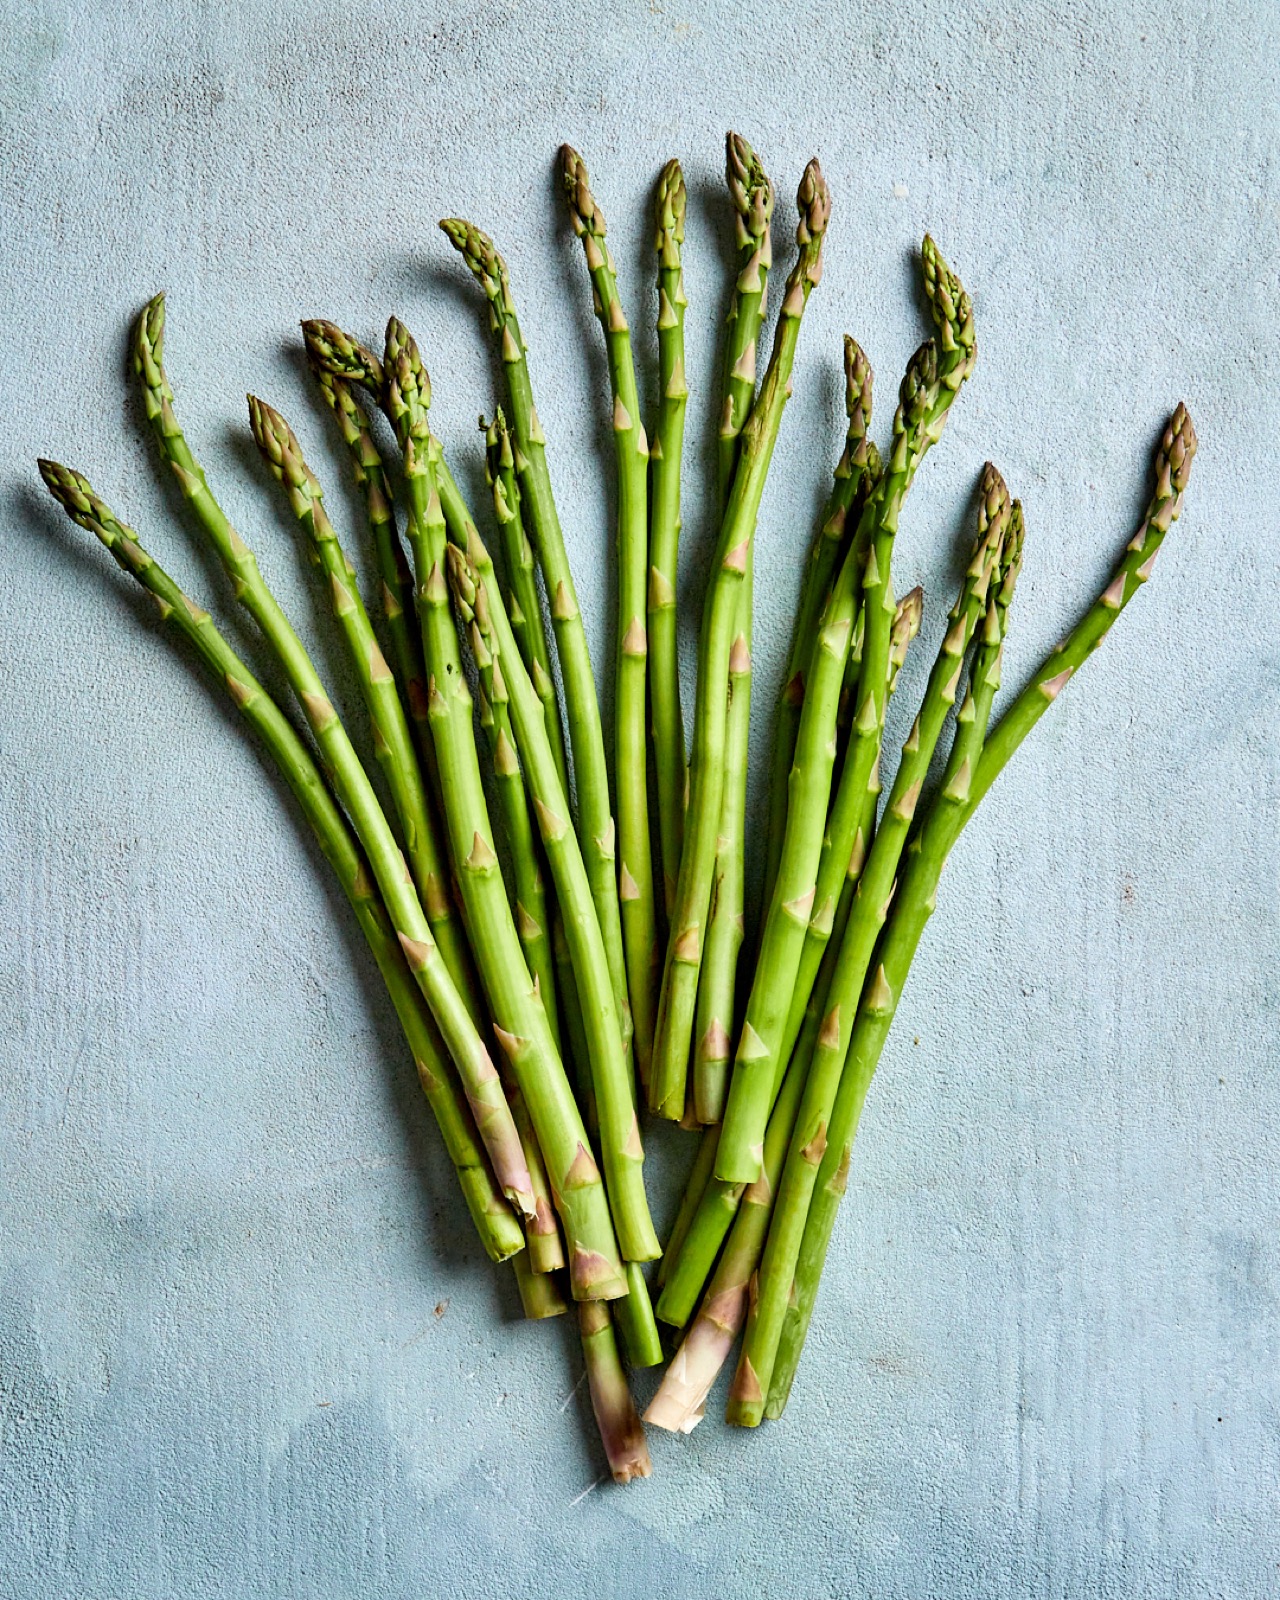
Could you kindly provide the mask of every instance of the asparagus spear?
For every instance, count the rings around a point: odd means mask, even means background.
[[[530,532],[547,590],[561,668],[576,788],[578,835],[591,886],[620,1011],[625,1043],[629,1042],[631,1027],[615,868],[615,827],[610,807],[603,736],[587,641],[547,469],[545,439],[533,400],[525,347],[514,307],[506,264],[487,235],[462,219],[448,219],[439,224],[479,282],[490,304],[490,325],[499,345],[508,391],[515,442],[515,461]]]
[[[1021,528],[1019,516],[1010,563],[992,607],[965,709],[940,795],[908,850],[909,862],[882,945],[876,979],[864,996],[836,1102],[796,1272],[793,1304],[787,1315],[767,1399],[766,1416],[782,1414],[806,1336],[835,1215],[846,1184],[850,1149],[861,1108],[918,940],[935,901],[937,882],[952,843],[1018,747],[1076,670],[1099,645],[1121,611],[1150,576],[1161,542],[1179,513],[1198,441],[1186,407],[1179,403],[1166,428],[1155,457],[1155,493],[1109,584],[1070,634],[1043,661],[988,737],[985,724],[999,683],[1004,618],[1021,563]]]
[[[768,274],[772,264],[770,228],[775,198],[772,184],[751,145],[731,130],[726,137],[726,181],[735,214],[735,234],[740,266],[728,315],[723,378],[724,397],[717,446],[717,505],[726,507],[739,453],[741,435],[755,396],[757,347],[764,317]]]
[[[999,567],[1010,512],[1007,488],[995,467],[988,463],[983,476],[978,532],[966,575],[897,771],[890,797],[854,896],[853,906],[825,1004],[825,1014],[787,1154],[738,1368],[743,1396],[731,1403],[730,1421],[753,1427],[761,1418],[817,1171],[827,1143],[827,1133],[857,1007],[873,951],[888,914],[901,857],[938,738],[955,699],[966,654]]]
[[[805,688],[806,670],[815,634],[836,570],[836,564],[856,526],[861,503],[879,477],[879,458],[874,443],[866,437],[872,409],[873,372],[866,357],[852,337],[844,336],[845,405],[849,421],[844,449],[835,470],[832,490],[822,511],[805,573],[787,663],[775,714],[775,728],[770,773],[770,799],[763,903],[769,905],[780,859],[787,812],[788,785]]]
[[[787,395],[801,318],[808,296],[821,274],[821,245],[830,212],[830,195],[816,160],[810,163],[799,186],[798,259],[789,278],[768,371],[743,432],[742,452],[716,550],[702,628],[689,803],[684,847],[663,978],[650,1089],[650,1108],[673,1121],[684,1113],[686,1074],[723,789],[729,663],[745,569],[750,556],[758,510]]]
[[[723,1113],[735,1012],[737,968],[744,934],[745,832],[751,696],[750,658],[754,602],[754,540],[745,565],[738,604],[737,629],[730,654],[723,789],[707,930],[695,1012],[692,1110],[695,1122],[718,1123]],[[730,132],[726,148],[726,178],[735,213],[740,268],[728,316],[724,372],[725,395],[717,457],[719,508],[722,513],[729,493],[743,425],[755,393],[756,348],[762,324],[771,248],[769,227],[773,205],[773,187],[748,143]]]
[[[419,1080],[433,1112],[478,1233],[491,1260],[502,1261],[523,1250],[524,1240],[517,1220],[495,1182],[452,1063],[410,971],[353,833],[332,799],[312,757],[286,717],[221,634],[207,612],[197,605],[142,547],[135,531],[118,520],[79,473],[43,459],[39,470],[52,495],[74,521],[97,536],[119,565],[155,597],[161,617],[191,642],[259,737],[290,787],[351,904],[381,974],[415,1060]]]
[[[298,441],[283,416],[264,402],[251,395],[247,398],[253,437],[275,477],[287,487],[293,511],[310,540],[313,556],[325,576],[332,608],[346,642],[373,727],[375,756],[383,771],[404,842],[405,855],[435,940],[478,1028],[485,1027],[487,1019],[464,936],[453,913],[446,845],[440,840],[412,740],[408,719],[393,677],[376,640],[353,567],[347,559],[325,510],[321,486],[303,457]]]
[[[473,733],[471,697],[463,670],[445,575],[446,529],[438,486],[438,449],[428,430],[429,382],[416,345],[406,327],[393,316],[387,327],[384,406],[403,454],[409,511],[409,536],[417,572],[419,617],[428,676],[429,719],[440,769],[452,854],[459,867],[460,888],[475,951],[499,1038],[513,1066],[531,1115],[567,1236],[572,1290],[576,1299],[609,1299],[627,1292],[603,1186],[542,1005],[530,979],[498,869]]]
[[[658,184],[655,245],[658,259],[658,296],[659,410],[650,451],[650,510],[648,596],[650,726],[653,740],[657,815],[665,907],[669,913],[674,896],[682,841],[687,764],[679,678],[676,595],[681,514],[681,477],[684,428],[688,394],[684,356],[684,320],[687,307],[681,261],[687,194],[680,162],[673,160],[665,165]]]
[[[535,1271],[530,1253],[524,1251],[512,1258],[523,1312],[527,1320],[543,1320],[564,1314],[569,1308],[562,1291],[559,1275],[551,1270]]]
[[[643,1153],[631,1079],[627,1067],[608,966],[581,853],[566,816],[567,806],[542,720],[541,707],[515,645],[488,553],[473,526],[468,550],[450,545],[447,567],[459,609],[474,628],[484,656],[502,670],[525,775],[566,926],[589,1041],[595,1093],[600,1119],[600,1138],[611,1205],[623,1255],[629,1262],[653,1259],[661,1252],[649,1215],[643,1184]]]
[[[636,1411],[619,1357],[609,1307],[601,1302],[588,1302],[579,1305],[579,1326],[593,1410],[613,1480],[622,1484],[651,1474],[651,1461],[642,1425]]]
[[[845,556],[843,571],[867,558],[863,578],[865,633],[855,728],[839,786],[857,797],[865,796],[876,774],[888,694],[888,664],[895,607],[890,574],[892,551],[902,505],[921,459],[941,434],[954,395],[973,367],[976,350],[970,301],[927,235],[922,249],[925,288],[939,333],[916,352],[903,379],[890,459]],[[761,988],[759,1044],[743,1029],[717,1156],[717,1175],[729,1181],[751,1180],[758,1170],[765,1127],[785,1061],[781,1051],[805,937],[791,926],[778,926],[778,953],[766,959],[763,945],[752,996]],[[810,896],[810,914],[817,894],[816,867],[810,879],[805,843],[810,818],[789,811],[783,857],[795,845],[796,859],[807,871],[786,886],[776,885],[769,912],[800,888]],[[853,821],[866,806],[862,799],[846,813]]]
[[[162,362],[164,303],[159,294],[142,310],[134,337],[134,368],[142,383],[146,415],[185,497],[231,579],[237,597],[254,618],[283,667],[331,773],[337,796],[349,815],[413,971],[457,1067],[502,1188],[524,1216],[534,1215],[535,1202],[518,1136],[494,1065],[440,952],[393,833],[372,786],[306,650],[261,575],[255,557],[214,498],[175,416],[172,393]]]
[[[615,720],[615,778],[618,826],[618,887],[627,988],[630,1001],[636,1069],[642,1086],[647,1084],[652,1047],[659,952],[654,897],[647,776],[647,671],[646,592],[649,561],[647,490],[649,448],[641,416],[629,328],[619,295],[603,215],[592,194],[587,169],[580,155],[567,144],[559,151],[563,183],[573,228],[583,242],[595,305],[605,336],[613,402],[613,430],[618,479],[617,539],[618,603]]]

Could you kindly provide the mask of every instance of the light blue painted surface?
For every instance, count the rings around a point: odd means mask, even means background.
[[[0,972],[0,1595],[6,1600],[387,1596],[1261,1597],[1280,1590],[1280,989],[1277,579],[1280,15],[1271,3],[1037,4],[624,5],[607,21],[571,0],[450,7],[10,4],[0,74],[4,395],[0,772],[5,933]],[[519,1325],[510,1291],[480,1264],[375,974],[277,782],[100,552],[41,505],[30,464],[43,451],[79,465],[221,618],[234,608],[166,493],[122,374],[127,323],[155,287],[170,291],[169,361],[188,429],[226,503],[345,693],[349,688],[277,500],[246,443],[241,394],[251,386],[290,413],[352,527],[344,469],[297,360],[296,317],[328,313],[372,337],[393,307],[416,328],[435,377],[437,426],[473,480],[494,379],[472,294],[433,221],[458,210],[493,228],[510,257],[597,661],[608,654],[603,367],[579,258],[552,189],[552,152],[568,136],[590,161],[635,324],[650,321],[647,203],[660,161],[678,152],[690,176],[691,415],[706,440],[710,362],[722,304],[720,140],[731,123],[758,143],[786,200],[806,156],[820,152],[836,198],[826,277],[806,319],[796,389],[760,530],[758,704],[774,691],[807,524],[838,447],[838,334],[854,331],[880,371],[877,434],[923,322],[910,254],[928,226],[975,292],[981,360],[903,521],[899,587],[921,579],[935,602],[904,704],[935,644],[978,469],[991,455],[1026,502],[1030,540],[1006,676],[1017,680],[1097,587],[1146,497],[1149,450],[1165,413],[1185,396],[1203,440],[1187,508],[1148,592],[1034,737],[959,848],[869,1108],[809,1355],[786,1421],[748,1437],[710,1420],[691,1439],[654,1438],[655,1477],[624,1492],[602,1486],[567,1329]],[[654,1139],[655,1194],[673,1204],[668,1140]],[[694,498],[685,550],[691,575],[708,538]]]

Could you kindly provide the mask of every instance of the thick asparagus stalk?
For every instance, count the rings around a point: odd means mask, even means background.
[[[755,1426],[761,1418],[818,1166],[826,1149],[827,1131],[858,1004],[873,951],[887,916],[901,857],[941,729],[955,700],[966,654],[999,567],[1009,516],[1008,491],[997,470],[989,463],[984,473],[978,532],[965,579],[899,764],[890,796],[857,889],[825,1006],[825,1013],[785,1163],[738,1369],[741,1397],[731,1404],[730,1420],[741,1425]]]
[[[743,432],[742,452],[715,554],[703,621],[686,833],[662,986],[650,1089],[651,1108],[674,1121],[684,1114],[687,1067],[723,792],[729,664],[745,570],[751,552],[759,506],[788,391],[802,314],[810,292],[821,275],[821,245],[830,212],[830,196],[816,160],[807,168],[799,188],[798,260],[789,277],[768,371]]]
[[[1190,416],[1180,403],[1164,432],[1155,460],[1156,489],[1142,522],[1108,585],[1072,632],[1042,662],[989,737],[984,729],[999,682],[1004,618],[1021,563],[1021,525],[1019,516],[1012,551],[973,672],[973,684],[940,794],[908,852],[909,862],[884,939],[876,979],[863,996],[855,1038],[846,1061],[797,1267],[792,1305],[787,1314],[766,1405],[767,1417],[782,1414],[806,1336],[835,1215],[846,1184],[850,1149],[861,1108],[918,940],[935,901],[937,882],[952,842],[1035,723],[1108,632],[1115,619],[1149,577],[1162,540],[1180,511],[1197,443]]]
[[[139,317],[134,344],[134,367],[141,380],[147,418],[187,500],[231,580],[237,597],[256,621],[284,669],[333,778],[334,787],[355,828],[409,962],[458,1069],[502,1188],[524,1216],[534,1215],[535,1205],[528,1172],[498,1075],[463,998],[442,958],[394,835],[371,784],[308,654],[260,573],[256,559],[215,500],[175,416],[172,392],[162,364],[164,296],[155,296]]]
[[[736,631],[730,657],[723,788],[706,937],[695,1012],[692,1108],[694,1122],[718,1123],[723,1113],[735,1016],[737,969],[744,935],[745,829],[751,700],[751,650],[754,601],[754,540],[743,572]],[[773,187],[749,144],[731,132],[727,137],[726,178],[736,217],[739,271],[728,315],[724,371],[724,402],[717,456],[717,485],[721,512],[727,502],[743,425],[755,393],[756,348],[762,324],[771,248],[769,227],[773,206]]]
[[[479,282],[490,305],[490,325],[498,343],[506,379],[515,444],[515,460],[527,525],[543,574],[560,661],[576,791],[578,833],[621,1013],[624,1041],[629,1043],[631,1027],[615,868],[616,832],[610,808],[604,741],[586,636],[547,468],[545,438],[533,399],[525,346],[515,311],[506,264],[487,235],[462,219],[448,219],[439,224]]]
[[[618,1353],[609,1307],[599,1301],[579,1305],[579,1326],[593,1410],[613,1480],[622,1484],[651,1474],[651,1461],[642,1425],[635,1408]]]
[[[687,194],[679,161],[668,161],[660,177],[656,205],[656,249],[658,261],[658,302],[659,408],[650,451],[648,617],[650,726],[653,740],[656,801],[664,901],[668,913],[674,896],[682,843],[687,764],[679,678],[676,596],[681,512],[681,480],[684,429],[688,395],[684,355],[684,322],[687,306],[681,261]]]
[[[829,593],[839,559],[855,526],[865,494],[879,478],[879,458],[874,443],[866,437],[872,410],[873,373],[868,360],[853,338],[844,336],[845,405],[849,421],[845,445],[834,474],[833,488],[822,511],[805,572],[786,668],[775,713],[775,727],[770,772],[770,798],[763,904],[769,905],[781,852],[787,811],[788,785],[805,688],[806,670],[818,624]]]
[[[626,1292],[604,1188],[542,1005],[530,979],[494,852],[472,723],[472,701],[463,670],[445,574],[447,537],[437,480],[436,449],[427,424],[430,385],[415,342],[403,324],[394,317],[388,323],[384,406],[403,452],[409,512],[409,536],[417,572],[418,606],[428,678],[429,719],[439,764],[451,844],[473,946],[499,1039],[513,1066],[537,1134],[569,1247],[571,1284],[575,1299],[609,1299]]]
[[[605,336],[613,403],[613,430],[618,479],[616,558],[618,578],[615,723],[615,780],[618,827],[618,892],[636,1068],[641,1084],[647,1085],[652,1048],[659,953],[654,894],[647,777],[647,664],[646,597],[648,573],[648,443],[641,416],[629,327],[620,298],[603,215],[591,191],[586,167],[580,155],[566,144],[560,150],[562,177],[573,228],[583,242],[596,310]]]
[[[380,971],[415,1060],[420,1082],[433,1112],[485,1250],[495,1262],[512,1257],[523,1249],[524,1241],[517,1218],[502,1197],[478,1137],[473,1119],[437,1028],[414,981],[356,839],[333,800],[312,757],[286,717],[227,642],[210,618],[144,550],[134,530],[120,522],[81,475],[50,461],[39,462],[46,486],[75,522],[96,535],[121,566],[156,598],[161,617],[189,640],[259,737],[293,792],[351,904]]]

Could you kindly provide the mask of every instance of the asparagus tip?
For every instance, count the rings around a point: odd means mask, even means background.
[[[375,395],[380,395],[384,381],[382,362],[374,353],[331,321],[324,319],[304,319],[301,324],[308,356],[314,368],[359,385]]]
[[[581,155],[567,143],[560,145],[559,161],[564,189],[574,230],[580,237],[589,234],[597,238],[603,237],[606,231],[605,219],[597,204],[590,188],[589,173]]]

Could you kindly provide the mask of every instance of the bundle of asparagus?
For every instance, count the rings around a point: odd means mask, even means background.
[[[774,188],[750,145],[729,134],[726,172],[739,256],[716,401],[718,538],[703,606],[691,752],[686,751],[675,634],[685,412],[684,176],[674,160],[661,171],[656,208],[658,394],[650,437],[603,216],[580,155],[562,148],[560,171],[606,343],[617,472],[615,693],[612,780],[593,672],[506,264],[487,235],[459,218],[440,224],[486,295],[506,402],[481,424],[499,571],[430,423],[431,383],[411,332],[393,315],[381,357],[329,321],[303,323],[306,356],[361,486],[380,595],[376,628],[297,438],[278,410],[250,396],[250,428],[271,475],[284,487],[356,673],[377,771],[371,776],[303,644],[216,499],[179,423],[163,359],[164,299],[157,295],[138,318],[132,359],[155,440],[233,588],[278,659],[306,723],[300,732],[213,623],[76,471],[42,460],[44,482],[73,519],[96,535],[219,679],[287,780],[353,908],[385,983],[486,1255],[512,1265],[526,1316],[552,1319],[575,1305],[586,1374],[609,1470],[622,1483],[651,1469],[625,1370],[663,1361],[658,1319],[682,1334],[645,1418],[686,1432],[702,1416],[710,1386],[744,1332],[726,1415],[745,1426],[782,1412],[797,1368],[864,1100],[952,844],[1001,769],[1146,578],[1181,501],[1196,441],[1181,405],[1158,447],[1156,493],[1108,588],[992,727],[1007,620],[1023,556],[1023,511],[992,464],[983,471],[973,553],[884,807],[879,806],[886,708],[923,611],[919,589],[895,601],[890,562],[906,495],[976,359],[970,298],[928,237],[921,252],[924,286],[937,330],[909,362],[884,459],[870,438],[872,368],[852,338],[844,342],[848,434],[805,572],[773,735],[763,917],[747,939],[745,841],[755,532],[808,299],[819,282],[831,200],[816,160],[799,182],[796,246],[763,379],[755,378],[770,269]],[[660,1119],[705,1130],[664,1255],[643,1184],[640,1100]],[[396,508],[370,412],[389,422],[404,488]],[[955,704],[953,741],[938,784],[927,791],[936,750]],[[661,1256],[656,1316],[643,1266]]]

